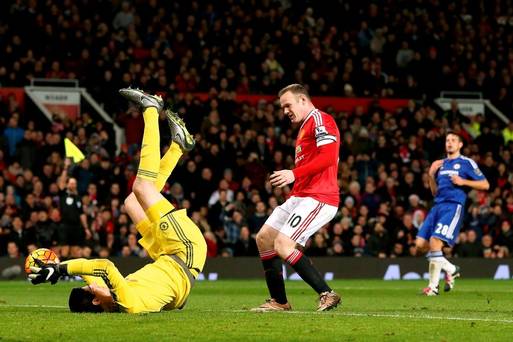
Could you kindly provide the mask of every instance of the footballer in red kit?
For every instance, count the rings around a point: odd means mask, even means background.
[[[292,170],[295,177],[295,182],[290,196],[305,197],[311,197],[323,203],[338,207],[339,203],[339,190],[337,178],[338,170],[338,157],[340,142],[340,134],[333,117],[317,109],[313,109],[308,115],[304,121],[299,131],[295,151],[295,168]]]
[[[294,183],[290,196],[285,202],[274,210],[257,234],[257,243],[270,296],[266,302],[251,310],[256,311],[284,311],[291,310],[286,294],[282,270],[282,260],[288,263],[319,295],[318,311],[326,311],[337,307],[341,300],[340,296],[331,289],[309,258],[296,248],[298,244],[304,246],[310,237],[332,219],[338,211],[339,191],[337,179],[340,136],[335,120],[329,115],[315,108],[306,89],[301,84],[292,84],[279,91],[280,105],[286,116],[295,124],[301,124],[296,142],[295,159],[295,168],[291,170],[276,170],[270,177],[270,181],[273,186],[282,187]]]

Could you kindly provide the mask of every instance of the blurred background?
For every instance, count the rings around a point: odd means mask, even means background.
[[[145,251],[137,244],[137,231],[124,210],[123,201],[136,177],[143,123],[141,112],[118,96],[117,89],[130,86],[163,96],[168,106],[180,113],[198,142],[195,149],[183,157],[162,192],[177,207],[184,208],[204,233],[210,257],[258,256],[254,236],[273,209],[284,201],[290,188],[271,188],[267,176],[274,170],[293,168],[296,129],[280,110],[276,91],[293,82],[306,85],[317,107],[333,115],[342,134],[339,175],[341,205],[337,217],[311,238],[304,251],[309,256],[396,258],[415,255],[414,238],[433,200],[426,175],[430,163],[444,155],[444,135],[450,128],[465,138],[463,153],[476,161],[492,186],[487,193],[472,191],[466,206],[466,217],[456,246],[444,252],[454,257],[512,258],[513,248],[512,214],[513,210],[513,90],[511,80],[513,69],[513,5],[511,0],[322,1],[259,1],[243,0],[191,1],[16,0],[0,2],[0,257],[18,258],[39,247],[52,248],[62,257],[146,257]],[[78,163],[65,164],[64,138],[69,138],[87,157]],[[164,115],[160,119],[162,147],[165,151],[171,138]]]

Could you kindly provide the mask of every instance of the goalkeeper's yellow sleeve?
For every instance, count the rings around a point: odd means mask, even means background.
[[[123,307],[124,311],[131,312],[136,305],[136,295],[135,297],[133,291],[128,285],[126,279],[121,274],[114,264],[110,260],[104,259],[94,259],[90,260],[84,259],[74,259],[61,263],[61,265],[66,265],[66,272],[70,275],[84,276],[84,278],[87,282],[87,276],[93,276],[96,278],[100,278],[103,282],[111,291],[116,302]],[[102,285],[99,281],[93,280],[89,278],[89,281]]]
[[[83,280],[89,285],[91,285],[93,284],[101,287],[108,288],[108,287],[102,278],[94,276],[82,275]]]

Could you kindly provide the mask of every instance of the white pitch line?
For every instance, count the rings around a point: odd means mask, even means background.
[[[513,324],[513,320],[509,319],[501,319],[469,317],[438,316],[427,315],[393,314],[372,313],[354,312],[348,312],[332,311],[328,312],[302,311],[284,311],[283,314],[294,315],[329,315],[353,317],[365,317],[388,318],[416,319],[439,320],[468,321]],[[0,307],[23,308],[52,308],[67,309],[67,306],[49,305],[25,304],[0,304]],[[246,313],[257,314],[247,310],[198,310],[201,312],[206,312],[217,313],[221,312],[230,313]]]
[[[382,290],[387,291],[411,291],[416,291],[416,289],[393,288],[381,287],[353,287],[348,286],[344,287],[336,287],[336,290],[343,291],[343,290],[362,291]],[[461,288],[461,286],[456,289],[451,291],[458,292],[472,292],[476,293],[483,292],[475,288]],[[492,292],[496,293],[505,293],[503,292],[512,293],[511,288],[506,288],[501,289],[497,289]],[[418,292],[421,293],[421,289],[419,286]]]
[[[66,306],[50,305],[46,305],[40,304],[42,305],[34,304],[0,304],[0,308],[3,307],[22,308],[69,308]]]
[[[338,316],[361,317],[395,318],[416,319],[441,320],[468,321],[489,322],[500,323],[513,324],[513,320],[509,319],[478,318],[466,317],[440,316],[425,315],[393,314],[370,313],[356,312],[342,312],[338,311],[322,312],[318,312],[314,311],[310,312],[306,311],[283,311],[282,314],[315,315],[334,315]],[[253,313],[248,310],[224,310],[224,312],[249,313]]]

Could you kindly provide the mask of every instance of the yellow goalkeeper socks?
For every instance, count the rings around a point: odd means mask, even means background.
[[[174,208],[174,207],[169,201],[164,198],[162,198],[162,199],[158,201],[145,211],[145,213],[148,218],[151,222],[159,222],[162,217],[171,212]]]
[[[148,107],[143,113],[144,123],[145,123],[144,128],[142,143],[139,166],[137,174],[137,177],[154,182],[156,181],[159,169],[160,151],[160,139],[158,121],[158,112],[156,108],[152,107]]]
[[[160,161],[160,166],[157,178],[155,184],[155,186],[160,193],[165,184],[168,178],[178,162],[183,153],[180,147],[176,143],[172,142],[169,148]]]

